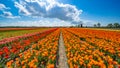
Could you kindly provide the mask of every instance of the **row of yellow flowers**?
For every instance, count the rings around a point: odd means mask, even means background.
[[[95,31],[92,35],[91,32],[89,32],[93,30],[88,31],[90,30],[87,29],[79,29],[75,28],[69,29],[67,28],[65,29],[66,28],[62,29],[63,36],[66,49],[67,56],[68,60],[68,64],[70,68],[87,68],[85,67],[90,68],[119,68],[120,66],[120,49],[119,49],[120,47],[119,42],[111,41],[113,40],[108,41],[109,39],[104,38],[104,36],[100,38],[98,37],[100,36],[95,35]]]
[[[18,57],[13,60],[11,60],[6,63],[6,67],[9,68],[54,68],[56,64],[56,59],[58,46],[58,42],[60,30],[59,29],[57,30],[44,38],[41,40],[37,42],[39,43],[31,45],[31,47],[27,50],[19,54],[19,57]]]

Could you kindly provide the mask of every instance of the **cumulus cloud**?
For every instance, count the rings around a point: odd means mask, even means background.
[[[72,24],[81,23],[80,20],[80,15],[82,12],[82,10],[78,10],[76,7],[76,6],[73,5],[60,3],[55,0],[19,0],[14,2],[16,8],[17,7],[19,10],[19,14],[29,16],[35,16],[47,18],[56,18],[64,21],[68,21],[74,23]]]
[[[11,12],[7,11],[4,11],[2,15],[0,15],[0,16],[8,18],[14,18],[12,19],[16,18],[20,18],[20,16],[13,16]]]
[[[4,4],[0,4],[0,11],[2,11],[2,14],[0,14],[1,17],[10,18],[19,18],[21,16],[13,16],[13,14],[9,11],[7,11],[11,8],[5,6]]]
[[[25,7],[17,2],[15,2],[15,5],[18,9],[19,7],[19,12],[26,15],[30,15],[30,12],[27,11],[27,9],[25,9]]]
[[[4,4],[0,4],[0,10],[4,10],[9,9],[11,8],[5,6]]]

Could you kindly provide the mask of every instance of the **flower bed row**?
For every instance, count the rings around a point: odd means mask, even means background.
[[[27,34],[33,33],[37,32],[35,33],[40,32],[50,29],[53,29],[51,28],[9,28],[11,29],[5,28],[0,28],[4,30],[0,30],[0,40],[3,40],[4,38],[4,40],[8,38],[19,36],[20,36]]]
[[[59,29],[54,32],[48,35],[44,38],[42,40],[38,41],[38,43],[31,45],[31,47],[27,50],[19,54],[19,56],[13,60],[8,61],[5,66],[8,68],[17,68],[15,67],[20,68],[54,68],[56,64],[56,59],[58,47],[58,43],[60,30]]]
[[[69,29],[63,29],[62,32],[63,32],[63,36],[65,44],[66,50],[68,61],[69,67],[72,68],[87,68],[85,67],[90,68],[115,68],[120,67],[120,65],[119,54],[120,54],[116,47],[120,48],[119,47],[117,44],[113,46],[106,42],[106,43],[103,44],[105,45],[102,45],[98,42],[103,40],[106,41],[103,39],[98,39],[94,37],[94,34],[93,36],[88,34],[87,35],[83,33],[85,32],[83,31],[79,31],[79,29],[77,30],[78,29],[74,29],[74,31]],[[114,52],[116,53],[113,53],[109,52],[105,49],[111,50],[110,49]],[[94,38],[94,42],[93,40]],[[97,45],[98,44],[100,45]],[[107,48],[104,48],[105,47]]]
[[[56,29],[50,29],[52,30],[44,31],[46,32],[32,34],[19,37],[12,39],[13,40],[6,43],[7,44],[0,45],[0,46],[4,46],[1,48],[0,49],[0,65],[4,64],[5,63],[11,59],[15,59],[13,58],[18,57],[18,54],[28,49],[30,46],[31,45],[35,43],[42,38],[43,38],[54,31],[58,30]]]
[[[0,40],[0,46],[1,48],[3,44],[4,45],[17,40],[30,37],[32,36],[36,36],[41,34],[42,33],[44,33],[56,30],[56,28],[48,30],[47,30],[43,32],[41,32],[39,29],[39,32],[35,32],[31,34],[30,32],[30,34],[26,34],[22,36],[13,37],[9,38],[6,38],[2,40]]]
[[[91,45],[97,48],[98,49],[100,49],[98,50],[105,53],[105,55],[108,55],[120,64],[120,45],[119,41],[117,41],[116,37],[119,37],[120,35],[115,35],[117,36],[112,38],[115,38],[114,41],[107,39],[103,38],[105,37],[101,38],[98,38],[98,36],[94,36],[95,32],[93,35],[89,35],[89,33],[85,34],[85,32],[79,31],[79,29],[74,30],[76,31],[70,30],[70,32],[76,35],[83,41],[85,41]],[[116,33],[112,35],[114,35],[117,33],[115,32]],[[108,32],[107,30],[106,34]],[[109,33],[111,32],[110,30]]]
[[[77,32],[77,34],[81,34],[87,37],[92,37],[90,36],[94,37],[93,36],[97,38],[104,39],[108,41],[110,41],[115,42],[120,44],[120,32],[118,31],[114,31],[100,30],[88,29],[86,29],[82,28],[84,29],[80,28],[82,29],[78,28],[70,28],[69,30]]]

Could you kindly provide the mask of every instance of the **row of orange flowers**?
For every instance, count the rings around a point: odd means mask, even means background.
[[[66,28],[67,29],[62,29],[64,41],[66,49],[67,56],[68,60],[68,64],[70,68],[83,68],[81,67],[86,68],[84,67],[91,68],[116,68],[120,66],[120,60],[119,56],[120,52],[119,48],[120,46],[118,43],[119,42],[115,42],[111,40],[112,41],[107,41],[105,37],[105,40],[104,37],[100,38],[96,38],[97,35],[94,35],[95,33],[94,34],[93,32],[93,36],[89,30],[88,31],[86,34],[87,29],[86,28],[84,32],[84,29],[78,29],[74,28],[70,29]],[[116,45],[111,45],[114,44]]]
[[[108,33],[113,33],[113,32],[114,31],[110,32],[112,31],[107,31],[106,32],[107,33],[103,33],[105,34],[100,36],[104,36],[101,38],[100,39],[98,35],[97,37],[97,33],[98,32],[98,33],[105,32],[105,31],[103,30],[98,31],[98,29],[97,32],[92,33],[94,34],[92,35],[91,35],[89,30],[88,28],[89,33],[84,32],[86,31],[82,32],[81,29],[76,29],[77,30],[73,31],[75,29],[70,29],[67,31],[71,30],[69,31],[71,32],[79,37],[81,37],[79,38],[85,41],[99,49],[101,51],[105,53],[105,55],[109,55],[110,56],[120,64],[120,42],[119,44],[120,41],[118,41],[120,35],[119,32],[114,32],[115,33],[113,34],[112,35],[114,35],[117,36],[115,37],[113,36],[113,37],[110,35],[112,34],[110,34]],[[110,36],[115,40],[113,41],[110,39],[106,39],[105,36],[106,35],[108,35]],[[93,30],[93,31],[97,31],[95,30]],[[116,37],[118,38],[116,40]]]
[[[84,35],[87,37],[95,36],[94,37],[103,39],[114,42],[119,43],[120,43],[120,32],[118,31],[111,31],[107,30],[109,31],[105,30],[101,30],[89,29],[85,28],[87,29],[83,28],[72,28],[69,30],[75,31],[80,34],[81,32],[83,36]]]
[[[56,64],[56,60],[58,47],[58,42],[60,30],[59,29],[57,30],[49,35],[48,35],[44,38],[42,40],[38,41],[38,43],[31,45],[31,47],[27,50],[19,54],[19,57],[18,57],[13,60],[11,60],[6,63],[6,67],[9,68],[54,68]]]

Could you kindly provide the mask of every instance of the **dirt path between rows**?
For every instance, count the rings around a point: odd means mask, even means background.
[[[58,68],[69,68],[67,62],[67,60],[65,50],[64,43],[62,35],[62,31],[60,34],[59,43],[59,53],[58,51],[59,55],[58,64]]]

